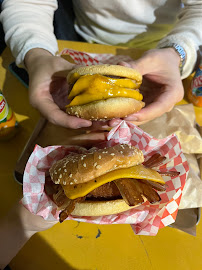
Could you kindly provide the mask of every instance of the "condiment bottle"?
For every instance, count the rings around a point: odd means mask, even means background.
[[[12,110],[10,106],[8,104],[1,90],[0,91],[0,140],[7,140],[14,136],[16,133],[18,125],[15,115]]]

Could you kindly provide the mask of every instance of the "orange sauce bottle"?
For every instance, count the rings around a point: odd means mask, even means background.
[[[0,140],[5,140],[9,139],[15,135],[17,130],[18,124],[15,115],[12,110],[10,106],[8,104],[0,89]]]

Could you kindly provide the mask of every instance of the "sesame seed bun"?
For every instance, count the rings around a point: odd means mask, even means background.
[[[56,162],[49,170],[51,179],[55,184],[69,185],[86,183],[108,172],[115,170],[119,168],[127,168],[133,166],[139,165],[144,161],[144,157],[142,151],[133,146],[116,144],[118,145],[104,149],[96,149],[85,154],[79,154],[69,155],[62,159]]]
[[[82,105],[72,106],[66,109],[66,111],[69,115],[73,115],[84,119],[96,121],[99,120],[104,121],[109,120],[115,118],[122,118],[139,111],[143,106],[144,108],[144,102],[133,99],[134,98],[114,97],[116,98],[111,98],[104,100],[96,101],[86,104]]]
[[[123,97],[111,97],[113,98],[104,99],[95,101],[82,105],[71,106],[66,108],[66,112],[70,115],[85,119],[94,121],[99,120],[108,120],[116,118],[122,118],[126,117],[131,114],[138,112],[146,104],[140,100],[137,100],[133,98]],[[112,76],[130,79],[136,82],[137,87],[138,89],[142,82],[142,75],[137,71],[131,68],[118,65],[112,65],[106,64],[104,65],[96,65],[81,67],[75,69],[70,72],[67,77],[67,80],[70,85],[73,85],[81,76],[86,75],[91,75],[98,74],[106,76]]]
[[[67,79],[68,83],[72,84],[81,76],[89,74],[90,75],[98,74],[102,75],[117,76],[134,80],[140,85],[142,82],[142,75],[136,70],[135,69],[123,66],[117,65],[104,64],[102,65],[98,65],[84,66],[74,69],[68,74]],[[75,74],[78,74],[76,77]]]

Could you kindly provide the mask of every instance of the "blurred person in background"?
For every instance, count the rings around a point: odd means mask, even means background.
[[[1,22],[0,24],[0,55],[2,53],[6,46],[4,39],[4,33],[3,28]],[[1,12],[1,7],[3,0],[0,0],[0,14]]]

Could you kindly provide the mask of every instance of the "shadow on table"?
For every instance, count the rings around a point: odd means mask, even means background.
[[[34,235],[24,247],[12,261],[9,265],[10,265],[11,270],[14,269],[25,269],[25,265],[30,266],[26,269],[44,269],[53,270],[57,269],[62,270],[86,270],[88,269],[80,268],[76,268],[71,265],[65,261],[55,252],[55,250],[50,247],[46,241],[43,240],[39,234]],[[67,242],[67,249],[72,247],[70,247]],[[38,248],[33,249],[33,245]],[[78,260],[79,258],[79,252],[78,254]]]

